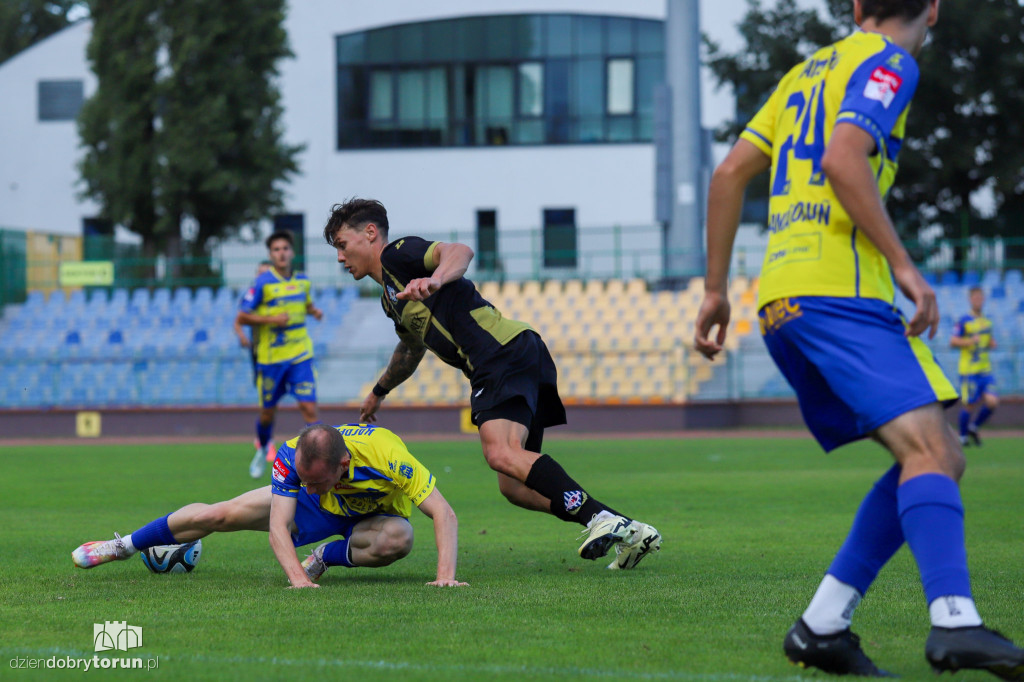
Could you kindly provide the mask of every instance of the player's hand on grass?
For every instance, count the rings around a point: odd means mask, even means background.
[[[457,580],[453,579],[447,579],[443,580],[437,580],[429,582],[425,584],[429,586],[450,587],[456,587],[469,586],[469,584],[465,582],[461,582]]]
[[[361,404],[359,421],[362,423],[371,423],[375,422],[375,412],[379,409],[382,399],[371,392]]]
[[[411,280],[403,291],[397,294],[397,298],[401,300],[422,301],[437,291],[441,286],[440,281],[434,277]]]
[[[695,349],[711,361],[723,349],[730,317],[730,305],[726,296],[719,293],[706,291],[697,317],[694,344]],[[710,338],[712,328],[718,324],[718,330],[714,340]]]
[[[305,581],[307,582],[290,585],[287,589],[292,589],[315,588],[319,588],[320,586],[319,584],[309,581]]]
[[[914,265],[910,264],[905,267],[892,271],[894,278],[901,290],[916,307],[915,312],[908,325],[905,333],[907,337],[919,336],[928,329],[928,339],[934,338],[937,331],[940,317],[935,293]]]

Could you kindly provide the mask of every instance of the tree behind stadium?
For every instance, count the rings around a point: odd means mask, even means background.
[[[0,4],[0,63],[28,47],[63,29],[72,23],[69,16],[83,11],[85,0],[3,0]]]
[[[900,170],[887,204],[904,238],[915,238],[924,227],[939,225],[946,237],[957,239],[965,236],[965,226],[971,235],[1024,237],[1024,121],[1020,114],[1024,105],[1024,13],[1024,7],[1016,0],[977,0],[973,2],[942,2],[939,20],[919,58],[922,76],[908,116],[906,149],[900,156]],[[793,0],[780,0],[768,8],[759,0],[749,0],[749,11],[738,27],[745,45],[731,54],[706,39],[707,61],[719,84],[730,84],[737,96],[737,119],[719,130],[719,138],[732,140],[766,99],[777,81],[793,66],[816,49],[848,34],[853,26],[850,0],[826,0],[829,17],[812,10],[798,9]],[[992,206],[971,206],[971,195],[991,192]],[[1024,257],[1024,244],[1007,247],[1007,258],[1020,262]],[[963,264],[963,249],[958,247],[956,261]]]
[[[86,55],[99,81],[97,91],[84,105],[78,122],[85,153],[80,166],[85,195],[101,204],[102,217],[142,236],[145,256],[157,254],[203,256],[211,239],[228,237],[282,206],[282,191],[278,184],[297,171],[296,157],[302,148],[282,143],[280,94],[275,83],[279,59],[291,56],[283,26],[284,0],[237,0],[228,4],[201,0],[161,0],[154,2],[122,2],[118,0],[92,0],[91,11],[94,25]],[[198,229],[186,245],[180,241],[183,218],[192,217]]]

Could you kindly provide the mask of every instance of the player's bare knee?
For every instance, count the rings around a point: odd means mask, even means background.
[[[516,451],[506,443],[483,443],[483,452],[485,459],[492,470],[514,477],[516,455]]]

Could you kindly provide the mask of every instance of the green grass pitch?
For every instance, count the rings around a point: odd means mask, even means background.
[[[93,656],[93,623],[124,621],[144,629],[143,647],[115,655],[159,660],[156,671],[93,671],[131,680],[143,675],[185,680],[272,679],[445,680],[798,680],[824,677],[791,667],[781,653],[781,637],[806,604],[844,535],[862,495],[888,465],[888,456],[874,443],[855,444],[826,457],[810,439],[668,439],[664,440],[549,440],[546,447],[598,499],[656,526],[664,535],[663,550],[630,572],[613,572],[576,556],[578,527],[506,504],[474,441],[410,442],[412,452],[433,471],[460,519],[459,577],[472,585],[461,589],[430,588],[436,557],[429,520],[414,512],[417,545],[409,557],[385,569],[331,569],[316,590],[290,591],[262,533],[219,534],[206,539],[199,568],[190,575],[152,575],[137,558],[84,571],[72,567],[69,552],[82,542],[126,533],[189,502],[225,500],[254,486],[246,471],[251,451],[247,444],[0,447],[4,483],[0,569],[0,678],[7,680],[69,678],[72,674],[11,668],[19,660]],[[964,491],[969,553],[976,599],[987,622],[1018,641],[1024,640],[1024,455],[1019,440],[991,437],[982,448],[969,449]],[[856,614],[855,628],[876,663],[909,679],[934,679],[922,655],[928,616],[913,559],[904,547],[884,570]],[[979,673],[964,673],[961,680],[995,679]]]

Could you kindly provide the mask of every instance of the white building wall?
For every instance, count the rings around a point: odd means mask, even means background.
[[[0,65],[0,228],[80,234],[82,217],[95,215],[97,207],[89,202],[81,202],[75,197],[79,189],[76,163],[80,155],[77,128],[75,121],[38,121],[38,81],[43,80],[83,80],[86,99],[95,91],[96,81],[85,60],[85,52],[91,29],[91,22],[80,22],[16,55]]]
[[[388,150],[336,150],[336,35],[394,24],[485,13],[591,13],[664,19],[665,0],[543,0],[491,0],[485,4],[472,0],[358,2],[330,0],[293,0],[286,22],[294,58],[281,63],[280,87],[283,93],[285,136],[289,143],[307,145],[300,159],[301,174],[287,188],[285,211],[305,214],[307,236],[314,245],[332,204],[352,196],[375,196],[387,205],[396,233],[436,233],[473,231],[476,208],[497,209],[499,232],[539,228],[544,208],[574,208],[580,229],[641,226],[654,224],[654,152],[651,144]],[[97,206],[76,200],[77,164],[81,154],[75,123],[37,121],[37,82],[41,79],[83,79],[87,98],[97,85],[84,59],[91,23],[85,20],[0,65],[0,227],[79,234],[83,217],[95,215]],[[735,40],[733,25],[746,9],[743,0],[701,0],[702,22],[713,37],[729,43]],[[703,124],[713,128],[732,113],[729,93],[716,92],[705,76]]]

